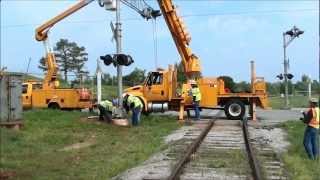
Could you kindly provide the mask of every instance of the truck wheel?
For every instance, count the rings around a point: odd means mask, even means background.
[[[48,106],[48,108],[53,109],[60,109],[60,108],[59,104],[55,103],[50,103]]]
[[[237,120],[242,119],[245,114],[245,107],[244,103],[239,100],[229,100],[225,105],[224,110],[226,115],[228,119],[235,120]]]

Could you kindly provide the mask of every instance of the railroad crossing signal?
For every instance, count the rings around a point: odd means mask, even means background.
[[[132,64],[134,62],[133,58],[129,55],[123,54],[116,54],[112,55],[108,54],[104,56],[100,56],[100,59],[103,60],[103,61],[106,66],[110,66],[108,65],[112,64],[116,67],[118,65],[128,66]]]
[[[286,77],[290,80],[295,76],[290,73],[286,74],[282,75],[284,74],[280,74],[276,76],[279,80],[283,80],[284,76],[288,76]]]

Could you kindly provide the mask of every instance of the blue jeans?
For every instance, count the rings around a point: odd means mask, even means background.
[[[133,126],[137,126],[139,124],[140,120],[141,111],[141,107],[136,107],[138,108],[133,108],[132,111],[132,124]]]
[[[316,159],[319,153],[317,137],[318,135],[318,129],[308,126],[307,126],[305,130],[304,137],[304,139],[303,143],[306,151],[310,159],[314,160],[315,159]]]
[[[200,114],[199,101],[194,101],[193,105],[194,107],[195,112],[195,116],[196,120],[200,120]]]

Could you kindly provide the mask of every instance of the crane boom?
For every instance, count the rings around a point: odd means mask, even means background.
[[[66,10],[56,16],[43,24],[37,28],[36,29],[35,37],[37,41],[43,41],[47,39],[48,37],[48,32],[51,27],[60,21],[65,18],[82,8],[94,1],[95,0],[80,0],[80,1]]]
[[[38,41],[43,41],[45,46],[46,53],[46,57],[47,73],[44,79],[43,88],[45,89],[49,89],[58,87],[59,82],[57,80],[57,73],[58,69],[55,58],[54,54],[49,46],[48,41],[47,43],[48,37],[48,33],[51,27],[55,26],[54,25],[75,12],[86,6],[96,0],[81,0],[75,4],[56,16],[46,22],[40,26],[36,28],[35,33],[35,39]],[[143,18],[147,19],[155,18],[160,15],[159,11],[152,8],[143,0],[119,0],[123,3],[140,14]],[[103,7],[107,4],[112,2],[114,0],[98,0],[99,6]]]
[[[200,59],[194,54],[193,54],[191,49],[189,45],[191,38],[182,20],[178,15],[175,7],[172,2],[172,0],[157,0],[166,23],[170,31],[178,51],[181,57],[182,62],[184,67],[184,71],[188,78],[193,78],[193,76],[200,73],[201,71],[200,63]]]
[[[57,76],[58,66],[57,66],[54,54],[51,50],[47,41],[48,39],[48,33],[51,27],[52,27],[57,23],[70,15],[94,1],[95,0],[80,0],[79,2],[67,9],[53,18],[43,24],[37,28],[36,27],[35,35],[35,39],[38,41],[43,41],[44,43],[45,48],[46,52],[46,60],[47,72],[44,79],[43,84],[43,89],[50,89],[55,88],[59,86],[59,81],[57,80]]]

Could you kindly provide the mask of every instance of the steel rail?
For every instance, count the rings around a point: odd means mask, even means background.
[[[242,122],[242,127],[245,144],[250,166],[252,170],[252,175],[254,180],[262,180],[262,175],[261,173],[259,164],[257,159],[253,151],[253,149],[250,142],[249,141],[249,135],[247,123],[247,119],[245,117]]]
[[[180,159],[176,165],[175,165],[173,170],[168,178],[168,180],[178,180],[183,168],[186,163],[190,161],[190,158],[192,154],[196,152],[199,146],[203,140],[207,135],[211,128],[213,127],[214,123],[215,120],[210,120],[207,126],[206,127],[197,138],[188,148],[188,150],[184,156]]]

